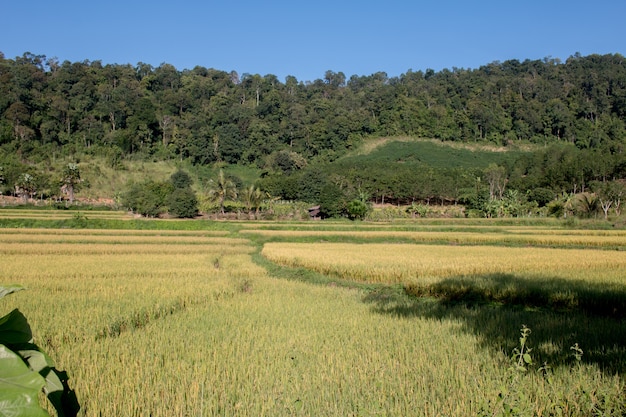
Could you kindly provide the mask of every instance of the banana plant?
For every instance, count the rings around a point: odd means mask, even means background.
[[[34,343],[31,329],[26,318],[17,308],[0,318],[0,416],[29,416],[37,417],[50,415],[39,402],[38,393],[42,390],[59,417],[72,417],[76,416],[80,408],[76,395],[69,387],[67,373],[56,369],[51,358]],[[24,289],[21,285],[0,286],[0,298]]]

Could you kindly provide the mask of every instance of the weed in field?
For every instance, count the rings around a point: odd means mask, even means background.
[[[534,365],[530,354],[532,350],[527,344],[528,338],[531,332],[531,330],[525,325],[523,325],[521,331],[520,329],[521,335],[519,341],[520,346],[515,348],[513,351],[512,360],[513,363],[509,370],[521,371],[524,372],[528,370],[528,366]]]

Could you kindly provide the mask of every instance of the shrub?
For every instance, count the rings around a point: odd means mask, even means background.
[[[346,211],[348,216],[351,220],[360,220],[364,219],[367,215],[369,211],[369,206],[365,202],[358,199],[354,199],[349,202],[346,207]]]
[[[170,183],[159,183],[150,180],[142,183],[132,185],[128,191],[122,197],[122,205],[132,211],[147,217],[155,217],[165,211],[165,204],[169,194],[173,191]]]
[[[189,174],[181,170],[179,170],[172,174],[170,178],[170,182],[175,189],[182,189],[190,187],[194,183],[189,175]]]
[[[180,218],[190,218],[195,217],[198,212],[198,201],[195,194],[189,187],[185,188],[177,188],[167,197],[167,205],[169,209],[169,213],[174,216]]]

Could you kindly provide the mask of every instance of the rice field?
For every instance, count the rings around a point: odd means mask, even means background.
[[[259,235],[265,238],[278,238],[283,239],[291,237],[304,238],[345,239],[382,240],[390,242],[401,241],[420,243],[437,243],[487,245],[516,245],[586,247],[606,248],[626,250],[626,231],[589,231],[585,232],[578,230],[571,231],[555,230],[524,230],[503,228],[495,232],[483,232],[479,230],[473,232],[454,230],[456,231],[406,231],[384,230],[351,231],[317,230],[294,231],[290,230],[246,230],[241,233],[253,235]]]
[[[95,211],[89,210],[85,211],[73,210],[54,210],[32,209],[20,209],[2,208],[0,214],[0,218],[7,219],[41,219],[52,220],[71,219],[76,217],[85,216],[94,219],[105,219],[128,220],[134,218],[125,211],[107,211],[103,210],[99,211]]]
[[[626,252],[618,251],[540,248],[488,246],[476,245],[469,246],[392,244],[314,243],[270,242],[264,245],[262,254],[272,261],[290,267],[302,267],[347,280],[374,283],[397,283],[432,282],[445,278],[472,275],[501,274],[518,274],[526,276],[548,276],[575,280],[587,279],[594,282],[626,285]]]
[[[196,230],[0,229],[0,283],[22,285],[28,289],[0,300],[0,315],[17,307],[29,318],[37,343],[53,357],[59,369],[67,371],[82,407],[80,416],[360,416],[623,415],[625,411],[626,323],[608,313],[592,314],[568,305],[567,313],[543,306],[508,305],[512,298],[499,298],[499,303],[442,302],[443,285],[493,286],[493,277],[503,277],[502,286],[518,292],[526,286],[539,285],[542,294],[603,288],[612,298],[623,299],[626,263],[625,253],[612,247],[625,245],[620,232],[603,234],[594,232],[549,233],[548,229],[501,229],[500,236],[527,234],[530,238],[585,237],[587,244],[560,242],[557,248],[497,245],[497,231],[477,228],[475,235],[492,234],[486,241],[468,232],[455,245],[413,236],[409,242],[394,227],[381,227],[386,244],[368,236],[371,231],[316,230],[286,231],[277,236],[260,229],[232,224],[232,231]],[[533,361],[524,372],[511,371],[511,355],[519,344],[519,328],[529,325]],[[307,283],[305,270],[328,277],[326,285]],[[259,256],[271,261],[290,279],[277,278]],[[576,360],[569,348],[577,342],[584,351],[583,360]],[[334,232],[349,233],[347,242],[332,242]],[[337,286],[332,279],[355,283]],[[401,288],[412,290],[420,297],[409,296]]]

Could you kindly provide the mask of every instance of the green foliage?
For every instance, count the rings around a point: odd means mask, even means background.
[[[528,371],[528,367],[533,365],[532,358],[530,354],[532,350],[527,344],[529,335],[530,335],[531,331],[525,324],[520,331],[521,334],[519,340],[519,347],[514,348],[512,356],[512,365],[508,370],[512,370],[524,372]]]
[[[285,150],[281,150],[271,155],[268,159],[268,166],[276,168],[285,174],[290,174],[295,171],[299,170],[303,168],[307,165],[307,161],[302,156],[295,152]]]
[[[188,173],[184,171],[179,169],[170,176],[170,181],[174,189],[182,189],[190,187],[193,183],[193,181]]]
[[[615,212],[615,214],[619,216],[621,212],[621,207],[622,201],[626,196],[626,184],[622,181],[597,181],[591,184],[594,191],[597,196],[599,205],[604,213],[605,221],[608,217],[609,211],[612,207]]]
[[[428,213],[430,210],[428,206],[421,204],[420,204],[413,202],[406,210],[407,213],[411,214],[411,217],[415,218],[417,216],[422,217],[426,217]]]
[[[451,167],[450,161],[454,160],[454,166],[458,168],[485,168],[490,164],[502,164],[526,153],[512,148],[505,152],[494,149],[473,147],[457,147],[441,142],[429,140],[411,140],[407,138],[391,138],[366,153],[358,150],[339,160],[349,164],[361,163],[388,164],[399,164],[424,167],[426,166],[439,169]]]
[[[599,212],[600,208],[600,201],[596,194],[584,192],[576,195],[573,201],[573,209],[575,214],[583,218],[592,218]]]
[[[129,188],[122,196],[121,201],[122,205],[132,211],[147,217],[155,217],[164,212],[168,196],[173,191],[170,183],[160,183],[148,180],[142,183],[132,184]]]
[[[228,72],[198,67],[191,71],[179,71],[167,63],[155,68],[143,64],[102,66],[99,62],[54,63],[47,71],[44,58],[35,61],[29,56],[12,59],[0,58],[5,77],[0,112],[0,145],[9,153],[16,153],[32,162],[49,160],[56,151],[66,155],[97,150],[117,169],[123,160],[177,157],[199,165],[217,162],[253,164],[260,167],[279,154],[278,169],[288,172],[314,160],[332,161],[354,147],[365,137],[376,136],[405,135],[468,143],[480,141],[508,147],[530,142],[545,143],[568,142],[580,149],[595,149],[614,154],[624,143],[624,97],[626,73],[623,55],[571,56],[563,63],[552,60],[513,60],[488,64],[476,69],[409,72],[390,78],[382,72],[365,76],[354,75],[348,80],[340,73],[310,83],[297,82],[292,76],[283,84],[273,75],[237,77]],[[418,154],[414,154],[405,161],[425,160]],[[446,167],[444,158],[431,163]],[[478,161],[473,166],[488,166]]]
[[[255,218],[259,211],[265,200],[269,198],[268,193],[264,193],[258,188],[252,185],[245,189],[242,196],[242,200],[249,214],[254,209],[255,214]]]
[[[225,201],[228,199],[233,199],[237,198],[237,188],[234,182],[230,179],[226,177],[223,170],[220,170],[216,180],[210,180],[209,187],[207,194],[210,199],[218,202],[219,204],[221,214],[225,214]]]
[[[539,187],[532,189],[528,190],[527,195],[529,201],[535,201],[539,207],[544,207],[554,200],[556,196],[553,190],[546,188]]]
[[[368,204],[360,199],[355,199],[348,202],[346,208],[346,212],[348,216],[351,220],[363,220],[367,215],[370,210]]]
[[[192,218],[196,216],[198,212],[198,202],[195,194],[192,189],[187,187],[185,188],[176,188],[168,195],[166,203],[168,208],[168,212],[175,217],[182,218]]]
[[[468,194],[479,176],[494,200],[503,200],[505,189],[519,191],[542,208],[549,203],[547,190],[577,194],[595,182],[626,176],[622,154],[626,129],[626,67],[621,54],[573,56],[563,62],[537,60],[494,62],[473,70],[411,71],[391,79],[384,73],[349,77],[329,70],[322,79],[307,84],[288,77],[284,84],[272,76],[243,76],[201,67],[180,71],[165,63],[155,69],[144,64],[103,66],[98,62],[54,63],[46,70],[46,58],[27,55],[13,59],[0,58],[3,79],[0,109],[0,163],[4,168],[4,193],[14,193],[16,183],[21,197],[57,195],[54,159],[86,156],[105,159],[106,177],[99,172],[89,176],[110,194],[89,197],[110,197],[128,178],[119,177],[135,175],[137,163],[176,160],[179,165],[207,172],[209,163],[230,170],[266,170],[258,187],[274,196],[318,204],[323,188],[338,187],[343,195],[339,204],[327,204],[329,215],[345,214],[345,203],[353,198],[357,189],[365,190],[374,202],[408,205],[413,202],[446,204],[464,202],[474,214],[486,213],[482,190]],[[597,192],[604,215],[620,211],[614,200],[606,200]],[[63,176],[68,191],[79,185]],[[244,178],[245,185],[255,183],[261,172],[255,172],[255,178]],[[25,173],[32,176],[30,184],[17,177]],[[599,212],[577,211],[579,215],[593,217]],[[373,148],[359,146],[376,141],[381,145]],[[148,173],[143,171],[134,182],[144,181]],[[83,160],[82,171],[93,169]],[[140,210],[152,215],[159,210]],[[194,175],[202,180],[212,175]]]
[[[17,192],[19,193],[23,200],[27,200],[28,198],[32,198],[37,190],[37,187],[34,176],[29,173],[22,173],[18,178],[15,185]]]
[[[321,189],[318,199],[320,206],[320,213],[323,218],[337,218],[342,216],[344,212],[346,203],[344,195],[339,187],[331,182],[327,182]]]
[[[80,170],[77,164],[73,163],[70,163],[64,166],[60,182],[62,187],[65,187],[70,203],[74,203],[74,196],[75,192],[79,190],[79,186],[82,180]]]
[[[16,309],[0,318],[0,414],[10,416],[48,416],[47,412],[39,405],[38,394],[42,389],[59,417],[69,417],[76,416],[80,408],[75,394],[69,387],[66,373],[55,369],[52,359],[33,343],[32,332],[26,318],[20,311]],[[20,286],[2,286],[0,290],[0,298],[24,289]]]

